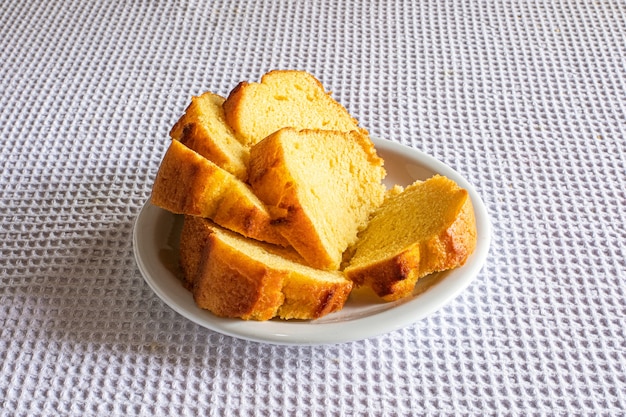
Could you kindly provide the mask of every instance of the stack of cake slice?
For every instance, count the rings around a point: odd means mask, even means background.
[[[180,259],[183,281],[192,293],[197,304],[219,316],[261,320],[277,317],[285,319],[313,319],[342,309],[354,286],[368,286],[386,301],[410,295],[418,278],[430,273],[461,266],[476,247],[476,229],[469,195],[449,179],[437,176],[402,189],[396,187],[388,191],[383,184],[386,172],[367,131],[333,98],[313,76],[303,71],[272,71],[263,76],[260,83],[241,82],[226,99],[209,92],[195,98],[171,130],[172,141],[162,161],[153,186],[151,202],[162,208],[185,216],[180,243]]]

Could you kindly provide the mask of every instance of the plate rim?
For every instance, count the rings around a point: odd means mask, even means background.
[[[325,316],[324,321],[313,321],[298,322],[274,320],[263,322],[221,318],[197,307],[189,293],[192,305],[181,305],[171,294],[164,290],[164,285],[158,280],[173,279],[185,291],[180,280],[168,271],[171,277],[152,277],[151,266],[147,265],[142,255],[142,240],[139,229],[152,209],[162,210],[166,215],[177,216],[151,204],[149,198],[143,206],[134,220],[132,240],[134,256],[142,277],[156,295],[169,307],[187,319],[210,330],[229,336],[255,342],[283,345],[312,345],[344,343],[376,337],[411,325],[442,308],[464,291],[476,278],[484,265],[490,248],[492,229],[486,206],[480,196],[470,182],[449,166],[420,150],[392,141],[372,138],[377,151],[390,152],[403,157],[419,166],[448,177],[467,190],[471,198],[475,214],[478,232],[477,247],[464,266],[454,269],[454,282],[448,277],[440,281],[424,292],[407,301],[400,300],[398,304],[379,312],[347,321],[328,321],[329,316]]]

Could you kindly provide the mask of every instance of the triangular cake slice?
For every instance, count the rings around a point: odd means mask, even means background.
[[[259,83],[241,82],[229,95],[223,106],[227,123],[232,127],[240,141],[245,145],[252,146],[269,135],[284,127],[292,127],[298,129],[318,129],[342,131],[346,132],[360,129],[357,120],[351,116],[345,108],[335,100],[331,96],[317,79],[305,71],[287,70],[275,70],[264,75]]]
[[[418,181],[400,192],[393,192],[374,214],[366,227],[359,235],[359,239],[349,251],[353,254],[344,272],[358,286],[364,285],[370,287],[380,296],[389,301],[410,295],[418,279],[433,272],[447,270],[463,265],[476,246],[477,233],[473,206],[467,190],[461,188],[453,181],[443,176],[437,175],[425,181]]]
[[[382,203],[386,191],[382,181],[386,173],[382,162],[369,138],[356,131],[348,133],[318,130],[297,130],[286,127],[271,135],[250,149],[249,181],[254,192],[266,205],[272,217],[272,222],[278,230],[309,264],[317,268],[330,270],[339,268],[344,250],[356,241],[358,231],[366,224],[370,213]]]
[[[286,246],[286,241],[270,223],[271,219],[265,206],[246,184],[230,173],[224,170],[178,141],[173,140],[163,158],[153,185],[151,197],[152,203],[173,213],[198,216],[212,219],[215,223],[248,237]]]
[[[223,109],[224,97],[208,92],[201,95],[193,97],[185,112],[171,129],[170,136],[211,161],[228,172],[245,181],[247,177],[247,164],[249,156],[249,150],[241,144],[230,127],[226,122]]]

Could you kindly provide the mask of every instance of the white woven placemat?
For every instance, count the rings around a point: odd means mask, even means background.
[[[44,2],[7,0],[0,3],[0,395],[0,416],[179,415],[183,416],[330,415],[620,415],[626,413],[626,228],[626,4],[622,1],[480,1],[258,2],[69,0]],[[477,281],[449,305],[413,326],[373,339],[340,345],[307,347],[272,346],[239,340],[208,331],[178,316],[148,289],[134,262],[131,241],[133,221],[148,195],[172,125],[193,95],[209,90],[224,95],[240,80],[257,80],[264,72],[277,68],[305,69],[315,74],[373,135],[416,147],[452,166],[473,183],[488,206],[494,228],[491,254]]]

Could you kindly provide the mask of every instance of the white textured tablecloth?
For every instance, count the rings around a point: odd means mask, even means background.
[[[624,415],[626,411],[626,226],[626,3],[621,0],[575,1],[264,1],[3,1],[0,8],[0,416],[101,416],[398,415]],[[330,346],[277,346],[244,341],[215,333],[186,320],[164,304],[145,284],[134,261],[131,239],[133,221],[146,198],[167,143],[167,133],[193,95],[209,90],[224,95],[240,80],[254,80],[273,68],[310,70],[375,136],[421,149],[456,169],[476,187],[489,209],[494,233],[488,262],[472,285],[450,304],[416,324],[372,339]]]

